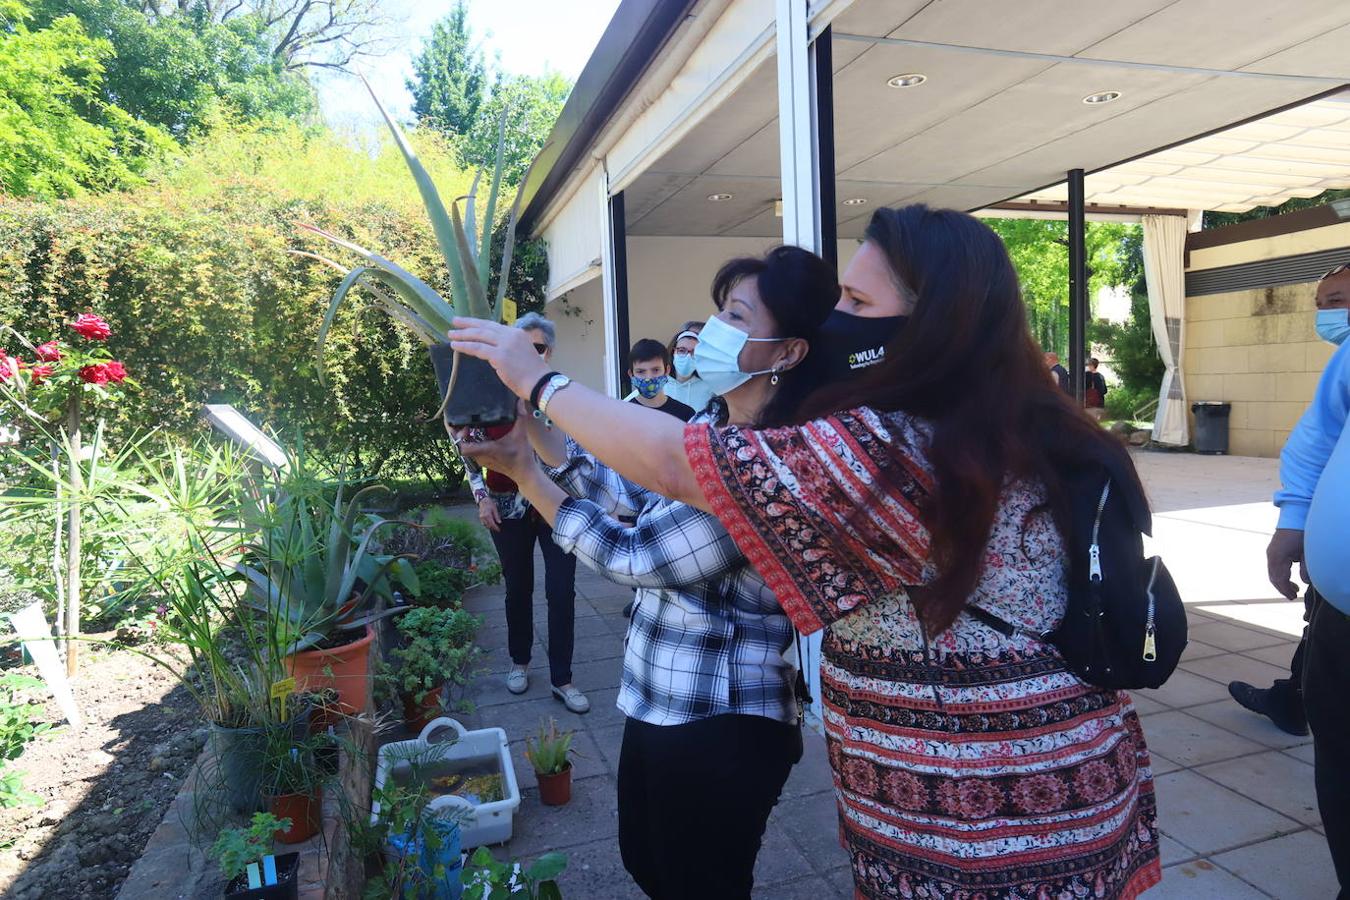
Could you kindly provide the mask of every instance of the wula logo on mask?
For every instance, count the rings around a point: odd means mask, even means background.
[[[825,360],[829,380],[843,379],[883,362],[885,357],[885,346],[905,323],[907,316],[862,317],[834,310],[822,325],[814,344]]]
[[[884,345],[872,349],[857,351],[848,355],[848,363],[850,370],[862,369],[884,361],[885,349]]]

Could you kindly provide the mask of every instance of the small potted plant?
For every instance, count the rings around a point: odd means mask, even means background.
[[[262,787],[268,810],[279,819],[288,823],[287,827],[278,829],[274,836],[276,841],[285,844],[302,843],[318,833],[322,825],[323,786],[333,777],[317,760],[319,750],[328,745],[328,736],[324,734],[309,736],[297,741],[289,732],[274,729],[270,734],[263,762]]]
[[[470,667],[479,652],[473,642],[481,620],[462,609],[442,609],[431,607],[419,607],[410,610],[397,621],[396,629],[403,642],[390,651],[393,667],[389,675],[402,701],[406,720],[412,730],[419,731],[445,711],[445,689],[447,684],[462,685],[467,681]]]
[[[555,719],[550,718],[546,724],[542,722],[538,736],[533,742],[527,741],[525,754],[534,769],[539,786],[541,801],[546,805],[564,805],[570,800],[571,788],[571,762],[569,756],[576,753],[571,747],[574,732],[560,732]]]
[[[562,895],[556,880],[567,866],[567,856],[558,852],[544,853],[526,868],[516,861],[498,862],[486,847],[479,847],[468,861],[471,868],[465,871],[464,878],[466,892],[482,891],[471,896],[502,897],[519,897],[523,900],[561,900]]]
[[[264,524],[259,539],[248,545],[246,558],[235,567],[246,580],[250,603],[270,618],[287,637],[280,652],[300,691],[335,689],[340,710],[349,716],[365,709],[369,695],[369,655],[375,632],[371,623],[409,608],[405,606],[380,607],[376,601],[392,602],[392,576],[415,589],[418,583],[410,561],[403,556],[377,554],[372,545],[382,527],[404,524],[365,514],[364,504],[372,494],[387,490],[380,486],[368,486],[345,499],[345,483],[339,481],[333,501],[303,493],[281,494],[259,514]],[[329,724],[325,716],[313,725]]]
[[[225,891],[226,900],[296,900],[298,893],[297,873],[299,854],[294,852],[274,857],[270,854],[273,835],[276,831],[288,828],[290,823],[267,813],[254,813],[249,826],[223,829],[210,849],[210,855],[215,858],[228,882]]]

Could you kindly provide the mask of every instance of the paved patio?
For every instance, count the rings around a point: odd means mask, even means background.
[[[1230,701],[1225,683],[1240,678],[1262,686],[1285,673],[1301,628],[1301,604],[1280,600],[1265,580],[1264,548],[1276,516],[1268,501],[1277,481],[1276,461],[1142,452],[1137,460],[1156,509],[1154,545],[1176,577],[1189,609],[1191,642],[1179,670],[1164,688],[1135,695],[1154,761],[1163,840],[1164,881],[1147,896],[1190,900],[1262,898],[1321,900],[1335,896],[1335,881],[1316,809],[1310,739],[1291,737]],[[566,896],[594,900],[642,898],[622,867],[617,846],[616,773],[623,718],[615,707],[625,624],[620,612],[631,594],[582,568],[578,572],[575,682],[589,693],[593,709],[586,717],[569,715],[548,693],[542,582],[536,586],[536,641],[529,692],[516,698],[505,690],[502,674],[509,668],[500,588],[478,590],[465,604],[486,617],[482,641],[489,654],[485,672],[472,689],[479,710],[469,719],[507,729],[524,797],[506,853],[526,859],[547,850],[566,851],[570,863],[561,883]],[[852,896],[847,859],[837,844],[834,799],[822,738],[808,736],[805,759],[795,768],[769,826],[757,868],[755,897],[823,900]],[[541,806],[522,742],[550,714],[577,730],[573,801],[560,809]],[[690,844],[691,865],[711,849]]]

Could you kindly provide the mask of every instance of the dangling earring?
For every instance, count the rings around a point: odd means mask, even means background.
[[[772,386],[777,386],[779,382],[779,373],[777,369],[774,369],[771,378],[771,382],[770,382]]]

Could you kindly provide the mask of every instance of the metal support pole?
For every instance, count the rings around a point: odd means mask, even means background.
[[[630,389],[628,378],[627,355],[631,346],[627,263],[626,258],[626,225],[624,192],[621,191],[610,198],[609,206],[611,249],[615,306],[615,327],[617,354],[614,363],[617,368],[616,379],[619,397],[626,396]]]
[[[1069,262],[1069,373],[1072,392],[1080,406],[1085,399],[1086,325],[1088,317],[1088,281],[1086,265],[1084,170],[1075,169],[1068,172],[1068,240]]]
[[[833,266],[838,267],[837,212],[836,191],[832,48],[832,27],[827,25],[812,43],[810,61],[815,88],[813,111],[815,126],[819,240],[818,253]]]

